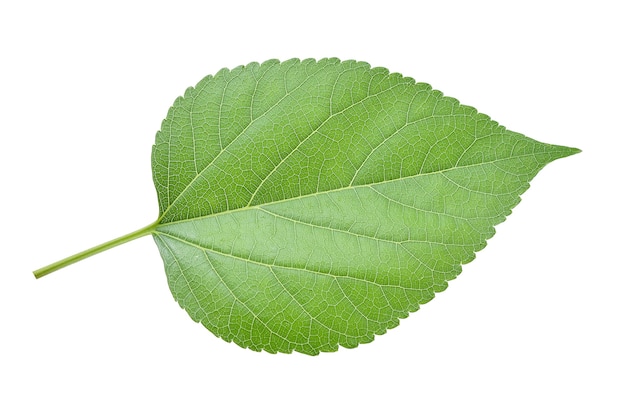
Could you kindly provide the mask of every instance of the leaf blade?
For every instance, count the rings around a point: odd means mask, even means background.
[[[441,292],[494,233],[493,227],[504,220],[538,171],[552,160],[575,153],[575,149],[546,145],[505,129],[476,110],[412,80],[363,63],[330,59],[252,64],[206,78],[176,101],[158,134],[153,152],[154,176],[160,203],[160,223],[153,235],[164,260],[172,294],[190,316],[224,339],[255,350],[314,354],[369,342]],[[208,152],[198,160],[198,151]]]

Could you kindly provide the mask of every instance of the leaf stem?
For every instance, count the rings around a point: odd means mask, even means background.
[[[151,234],[156,228],[159,223],[158,219],[156,222],[130,233],[96,246],[68,257],[34,271],[33,274],[38,279],[55,271],[72,264],[112,248],[144,236]]]

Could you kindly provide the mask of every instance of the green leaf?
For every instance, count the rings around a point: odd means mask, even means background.
[[[150,226],[39,271],[39,276],[100,251],[151,232],[161,253],[172,295],[191,317],[220,337],[256,351],[317,353],[371,342],[447,287],[447,281],[454,279],[494,233],[494,226],[504,220],[538,171],[551,161],[580,151],[572,148],[544,144],[508,130],[486,116],[414,80],[361,62],[328,59],[256,63],[208,76],[176,100],[158,132],[152,155],[153,176],[159,199],[159,219]]]

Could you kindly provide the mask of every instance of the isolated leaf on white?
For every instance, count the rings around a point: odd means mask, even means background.
[[[494,233],[494,226],[504,220],[540,169],[551,161],[577,153],[577,149],[545,144],[506,129],[486,116],[410,78],[359,62],[334,59],[293,61],[254,63],[208,76],[175,101],[157,134],[152,156],[153,177],[159,200],[159,220],[140,230],[34,272],[39,277],[95,253],[147,234],[152,234],[162,256],[171,292],[188,314],[219,337],[255,351],[316,353],[371,342],[447,287],[447,281],[454,279]]]

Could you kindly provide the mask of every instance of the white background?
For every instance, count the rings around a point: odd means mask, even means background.
[[[625,140],[624,15],[616,1],[569,2],[360,2],[319,1],[297,2],[130,2],[6,1],[0,7],[0,226],[0,406],[276,405],[575,406],[626,406],[624,211],[623,205]],[[363,60],[430,84],[515,130],[541,141],[581,148],[584,153],[550,164],[536,178],[520,204],[487,246],[444,293],[373,343],[317,357],[256,353],[225,342],[191,321],[171,298],[158,250],[148,236],[35,281],[32,270],[152,222],[157,216],[156,195],[151,180],[150,153],[154,136],[174,99],[207,74],[253,61],[327,56]]]

